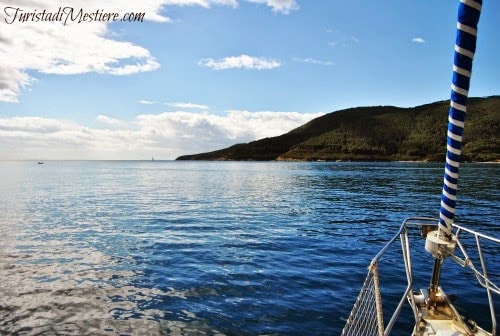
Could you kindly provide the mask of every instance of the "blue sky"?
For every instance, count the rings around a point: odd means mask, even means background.
[[[365,0],[145,0],[140,2],[128,0],[111,0],[106,2],[95,0],[0,0],[0,159],[149,159],[172,159],[179,155],[218,149],[236,143],[282,134],[322,114],[349,107],[375,105],[415,106],[449,98],[456,16],[458,0],[400,0],[379,1]],[[470,96],[486,96],[500,94],[500,1],[485,1],[479,27],[479,37],[470,92]],[[30,20],[22,22],[13,13],[17,8],[24,13],[56,13],[61,6],[89,12],[145,13],[143,22],[48,22]]]

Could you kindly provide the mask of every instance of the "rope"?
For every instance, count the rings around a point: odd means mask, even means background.
[[[384,336],[384,326],[381,295],[380,295],[378,275],[377,264],[373,263],[370,267],[366,278],[354,305],[341,335],[344,336]]]
[[[383,316],[382,301],[379,284],[379,280],[377,268],[375,263],[374,267],[373,272],[372,270],[374,281],[374,291],[376,307],[377,314],[378,328],[378,335],[383,336],[384,334],[384,323]]]

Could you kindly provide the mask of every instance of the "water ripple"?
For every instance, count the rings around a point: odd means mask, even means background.
[[[439,196],[442,180],[442,165],[415,163],[384,163],[132,162],[54,162],[41,166],[27,162],[1,162],[0,229],[0,334],[135,335],[173,334],[178,335],[339,335],[365,276],[367,263],[395,232],[404,218],[415,215],[435,216],[439,208]],[[483,227],[498,236],[500,172],[497,165],[464,165],[457,218],[467,220],[468,225]],[[384,290],[390,297],[396,295],[396,282],[405,280],[397,254],[390,254],[382,271],[391,284]],[[415,256],[416,278],[427,286],[430,263],[425,256]],[[484,250],[494,256],[490,261],[491,276],[497,276],[498,251],[486,245]],[[463,299],[479,304],[475,291],[471,297]],[[461,284],[458,275],[450,285]]]

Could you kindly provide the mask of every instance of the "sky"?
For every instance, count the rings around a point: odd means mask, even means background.
[[[381,105],[408,107],[449,99],[458,0],[348,0],[107,0],[0,0],[0,160],[83,160],[146,159],[169,160],[181,155],[210,151],[241,143],[285,133],[323,114],[351,107]],[[500,0],[485,0],[481,14],[478,42],[469,96],[500,95]]]

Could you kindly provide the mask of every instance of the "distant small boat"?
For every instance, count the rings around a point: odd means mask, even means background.
[[[40,164],[44,164],[44,162],[40,161],[38,161],[37,164],[42,165]]]

